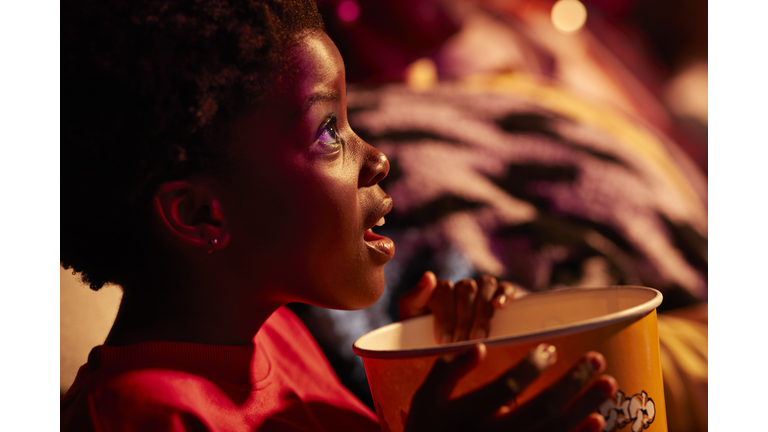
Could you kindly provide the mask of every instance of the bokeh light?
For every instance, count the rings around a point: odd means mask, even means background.
[[[408,66],[406,69],[404,78],[406,83],[412,90],[419,91],[427,91],[434,87],[438,81],[438,74],[435,62],[429,58],[420,58]]]
[[[337,9],[337,14],[340,19],[344,21],[349,22],[356,20],[359,16],[360,12],[360,8],[357,2],[349,0],[340,3]]]
[[[551,11],[551,19],[554,27],[563,34],[573,34],[582,28],[586,21],[587,13],[585,6],[577,0],[559,0],[554,5]]]

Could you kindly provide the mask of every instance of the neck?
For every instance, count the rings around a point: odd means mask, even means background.
[[[171,289],[167,286],[145,287],[140,291],[128,289],[124,293],[115,322],[106,340],[104,345],[121,346],[151,341],[185,342],[222,345],[243,345],[251,343],[258,330],[274,311],[283,306],[281,302],[263,300],[254,298],[250,301],[245,301],[243,295],[225,287],[218,287],[201,290],[186,289]],[[252,287],[247,291],[253,293],[264,292]]]

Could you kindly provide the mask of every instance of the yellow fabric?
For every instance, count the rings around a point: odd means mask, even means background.
[[[696,432],[708,430],[707,418],[708,414],[708,324],[688,317],[681,317],[668,314],[659,314],[658,321],[662,373],[664,381],[666,405],[669,432]]]

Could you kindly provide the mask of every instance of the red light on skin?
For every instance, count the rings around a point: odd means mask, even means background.
[[[344,21],[349,22],[356,20],[359,16],[360,12],[360,8],[357,2],[349,0],[348,1],[344,1],[338,6],[337,10],[337,14],[340,19]]]

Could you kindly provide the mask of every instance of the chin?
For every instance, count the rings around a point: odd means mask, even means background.
[[[373,305],[380,299],[384,291],[385,283],[383,269],[374,276],[357,282],[346,282],[337,284],[336,286],[355,287],[353,290],[344,290],[336,291],[337,295],[329,302],[323,306],[331,309],[348,310],[357,310],[364,309]]]
[[[384,289],[384,283],[382,282],[380,286],[376,287],[372,292],[370,296],[366,298],[361,300],[358,304],[350,308],[349,310],[355,310],[364,309],[369,307],[375,304],[381,297],[383,293]]]

